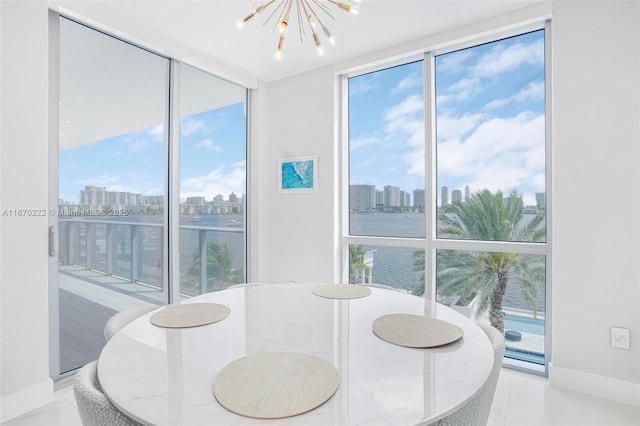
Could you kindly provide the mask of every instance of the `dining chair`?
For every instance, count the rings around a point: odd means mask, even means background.
[[[87,364],[78,370],[74,378],[73,387],[74,394],[80,416],[83,426],[139,426],[141,424],[128,417],[114,406],[105,395],[102,391],[99,384],[97,373],[98,361],[94,361]]]
[[[108,341],[122,328],[129,323],[145,314],[158,308],[158,306],[150,304],[145,305],[132,308],[119,312],[114,315],[106,322],[104,330],[105,339]]]
[[[505,350],[505,339],[502,333],[490,325],[477,324],[488,336],[493,348],[494,357],[494,361],[490,375],[477,394],[458,410],[446,417],[432,424],[432,426],[457,426],[461,425],[470,426],[475,426],[486,425],[488,421],[490,411],[494,396]]]

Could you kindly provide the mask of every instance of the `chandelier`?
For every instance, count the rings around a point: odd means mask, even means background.
[[[279,32],[278,44],[274,54],[275,60],[281,60],[283,56],[284,42],[291,16],[297,21],[299,41],[302,45],[305,34],[305,26],[310,31],[318,56],[324,56],[326,50],[319,37],[317,28],[319,27],[331,45],[335,44],[335,40],[326,25],[322,22],[321,18],[329,18],[336,21],[331,9],[332,5],[340,10],[356,15],[360,12],[357,5],[333,0],[270,0],[252,10],[243,18],[236,20],[236,27],[241,28],[249,21],[276,3],[275,8],[261,25],[266,27],[273,18],[274,22],[272,30]],[[360,3],[362,0],[351,0],[352,3]],[[295,11],[291,11],[295,4]]]

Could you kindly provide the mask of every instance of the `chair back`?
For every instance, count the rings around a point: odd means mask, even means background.
[[[117,332],[132,321],[158,308],[158,306],[150,304],[140,306],[128,309],[117,313],[110,318],[105,325],[104,334],[107,341],[111,339]]]
[[[487,424],[496,388],[505,350],[505,339],[501,332],[491,326],[487,325],[477,324],[488,336],[493,348],[494,356],[494,361],[491,373],[476,395],[458,410],[446,417],[432,424],[439,426],[478,426]]]
[[[73,384],[74,395],[77,403],[78,409],[83,426],[140,426],[141,424],[128,417],[120,411],[109,401],[100,388],[97,373],[97,361],[93,361],[79,369],[75,376]]]

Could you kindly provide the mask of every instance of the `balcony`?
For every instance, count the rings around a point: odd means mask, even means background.
[[[163,305],[167,299],[163,261],[165,255],[163,217],[156,215],[108,218],[65,218],[60,220],[59,257],[60,365],[62,372],[70,371],[98,357],[105,343],[103,332],[107,319],[118,311],[148,303]],[[211,220],[192,221],[188,216],[180,218],[180,288],[182,297],[189,297],[206,292],[220,290],[236,282],[244,282],[244,228],[241,215],[221,215],[218,222],[224,221],[225,226],[210,226]],[[226,247],[225,260],[220,262],[219,254],[212,252],[212,247]],[[227,268],[218,268],[211,263],[227,264]]]

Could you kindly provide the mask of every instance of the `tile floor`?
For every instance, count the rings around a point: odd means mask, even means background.
[[[500,376],[489,420],[489,425],[512,425],[516,426],[535,425],[551,425],[555,426],[574,425],[613,426],[640,426],[640,408],[622,404],[578,393],[549,387],[546,378],[503,368]],[[70,426],[81,425],[71,386],[67,384],[60,387],[55,393],[55,401],[44,407],[2,424],[4,426]]]

